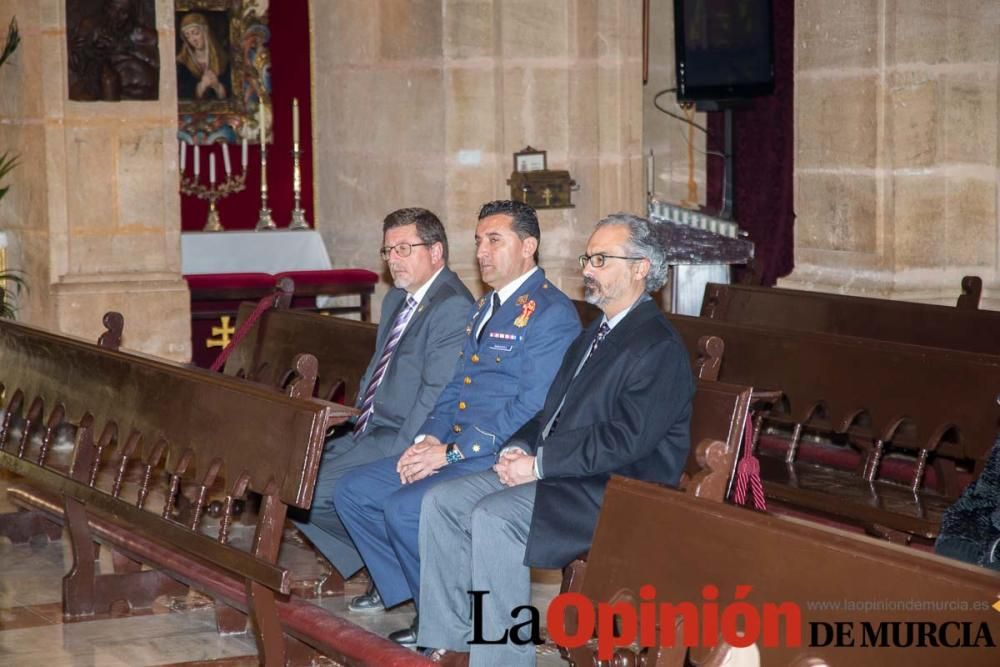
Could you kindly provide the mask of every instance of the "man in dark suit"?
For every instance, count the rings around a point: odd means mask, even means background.
[[[477,257],[482,277],[493,289],[463,317],[464,341],[453,376],[417,433],[414,444],[400,456],[373,463],[342,479],[335,491],[336,505],[376,584],[378,594],[353,599],[350,610],[357,611],[393,606],[417,596],[419,584],[418,527],[422,495],[442,481],[490,469],[501,445],[539,410],[568,345],[581,330],[573,302],[547,280],[536,262],[540,232],[535,211],[521,202],[497,201],[482,206],[476,231]],[[415,624],[389,636],[402,644],[412,644],[416,638]]]
[[[444,226],[432,212],[419,208],[404,208],[391,213],[384,219],[382,256],[387,264],[395,286],[384,298],[374,354],[361,381],[356,406],[363,411],[349,429],[328,441],[321,463],[312,508],[307,521],[296,524],[342,575],[348,577],[364,565],[338,514],[333,493],[335,483],[347,473],[370,462],[389,456],[397,456],[409,446],[451,375],[465,337],[464,319],[474,299],[455,273],[446,266],[449,252]]]
[[[527,636],[525,644],[473,645],[466,655],[472,635],[468,590],[489,590],[482,603],[483,638],[498,638],[512,624],[511,611],[530,602],[530,567],[560,568],[589,548],[607,481],[612,474],[677,485],[689,450],[689,425],[695,386],[685,345],[647,293],[663,286],[667,268],[658,229],[646,219],[618,213],[601,221],[587,244],[587,254],[580,256],[586,299],[605,313],[571,344],[541,410],[509,439],[492,470],[438,485],[423,498],[419,544],[421,563],[420,609],[424,619],[417,639],[437,660],[457,664],[517,666],[535,664],[535,647]]]

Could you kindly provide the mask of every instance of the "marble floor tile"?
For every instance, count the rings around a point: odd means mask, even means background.
[[[0,667],[126,666],[219,667],[244,667],[257,664],[255,644],[252,635],[221,637],[216,632],[211,599],[194,591],[185,596],[159,598],[153,609],[131,612],[117,606],[112,613],[69,622],[62,618],[61,582],[72,561],[67,539],[50,542],[41,538],[16,546],[0,538]],[[350,599],[364,592],[369,582],[363,575],[346,582],[344,595],[319,597],[312,602],[382,637],[411,623],[416,609],[410,602],[382,614],[352,614],[346,610]],[[303,581],[322,581],[330,568],[291,527],[287,530],[279,560]],[[543,626],[548,603],[558,591],[557,576],[539,577],[532,585],[532,603],[540,609]],[[538,665],[542,667],[564,665],[554,645],[538,647]],[[234,526],[234,540],[239,542],[252,540],[252,530],[245,526]],[[98,569],[111,572],[111,551],[102,547]],[[337,663],[323,656],[310,657],[301,665],[332,666]],[[0,498],[4,498],[7,481],[0,477]]]

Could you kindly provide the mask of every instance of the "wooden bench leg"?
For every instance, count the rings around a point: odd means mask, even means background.
[[[286,648],[284,635],[277,611],[275,591],[254,581],[247,581],[246,586],[247,601],[254,627],[260,663],[270,667],[283,667],[285,663]],[[282,539],[287,507],[272,494],[261,496],[260,519],[257,525],[251,552],[256,556],[276,563]]]
[[[63,614],[71,618],[94,615],[96,604],[95,600],[96,574],[94,542],[91,538],[87,517],[83,505],[75,500],[67,500],[65,504],[65,519],[70,538],[71,553],[73,558],[73,564],[70,570],[63,578]]]
[[[278,615],[274,591],[255,582],[247,582],[247,599],[252,612],[260,662],[267,667],[283,667],[285,663],[285,638]]]
[[[62,526],[54,522],[41,512],[35,511],[19,511],[0,515],[0,537],[5,537],[15,544],[22,544],[26,543],[36,536],[43,535],[47,537],[50,542],[60,539],[62,534]]]
[[[188,587],[157,570],[140,571],[134,568],[121,574],[97,574],[94,553],[94,546],[84,506],[74,500],[66,500],[66,524],[69,531],[73,566],[63,580],[63,613],[70,618],[90,616],[96,613],[108,613],[115,602],[124,601],[133,609],[143,609],[151,607],[156,598],[162,595],[181,595],[187,593]]]
[[[226,604],[223,601],[215,600],[215,615],[217,631],[222,636],[227,636],[246,633],[248,629],[248,616],[243,612]]]
[[[333,567],[330,572],[324,580],[320,583],[318,592],[320,596],[338,596],[344,594],[345,585],[345,581],[342,575]]]
[[[118,574],[141,571],[142,566],[140,562],[133,560],[113,549],[111,549],[112,560],[114,572]]]

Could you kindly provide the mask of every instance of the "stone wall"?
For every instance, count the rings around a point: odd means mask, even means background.
[[[126,323],[124,346],[180,360],[190,358],[188,290],[180,275],[175,72],[173,66],[161,66],[159,101],[147,102],[94,103],[68,102],[65,0],[0,0],[0,20],[5,28],[10,17],[16,15],[24,39],[11,65],[0,71],[0,152],[10,150],[19,155],[21,164],[10,177],[11,190],[0,206],[0,226],[9,233],[8,265],[23,270],[31,290],[22,302],[19,317],[27,322],[93,339],[101,332],[101,315],[110,308],[124,312]],[[156,0],[156,15],[161,63],[174,63],[173,2]]]
[[[1000,276],[998,272],[998,187],[1000,160],[998,137],[998,70],[1000,66],[1000,4],[990,0],[851,0],[835,3],[796,2],[796,105],[795,206],[797,214],[795,257],[796,271],[780,285],[953,304],[962,274],[978,274],[985,279],[985,306],[1000,309]]]
[[[346,0],[334,3],[312,2],[313,39],[317,226],[325,238],[335,265],[382,269],[376,250],[380,242],[380,221],[387,212],[402,206],[426,206],[441,215],[449,232],[452,266],[474,291],[482,291],[474,258],[473,235],[478,207],[485,201],[511,196],[506,181],[512,170],[512,154],[527,145],[548,151],[549,169],[568,169],[581,188],[573,197],[576,208],[542,211],[542,264],[552,281],[576,297],[582,292],[576,260],[594,223],[604,214],[620,210],[643,211],[641,48],[641,0]]]

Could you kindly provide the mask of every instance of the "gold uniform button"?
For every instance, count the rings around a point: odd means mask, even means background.
[[[478,453],[480,450],[481,449],[479,444],[477,443],[472,446],[472,451],[476,453]]]
[[[460,426],[456,424],[456,425],[453,426],[453,431],[456,433],[460,433],[462,430],[461,426]]]
[[[498,355],[496,358],[496,362],[497,364],[501,363],[501,357]]]
[[[473,363],[477,363],[479,362],[479,358],[478,354],[473,354],[470,358],[471,362]]]
[[[472,381],[471,377],[467,376],[464,379],[464,384],[469,385],[473,382]]]
[[[464,401],[460,401],[458,405],[458,408],[461,410],[465,410],[466,408],[467,407],[465,402]]]

